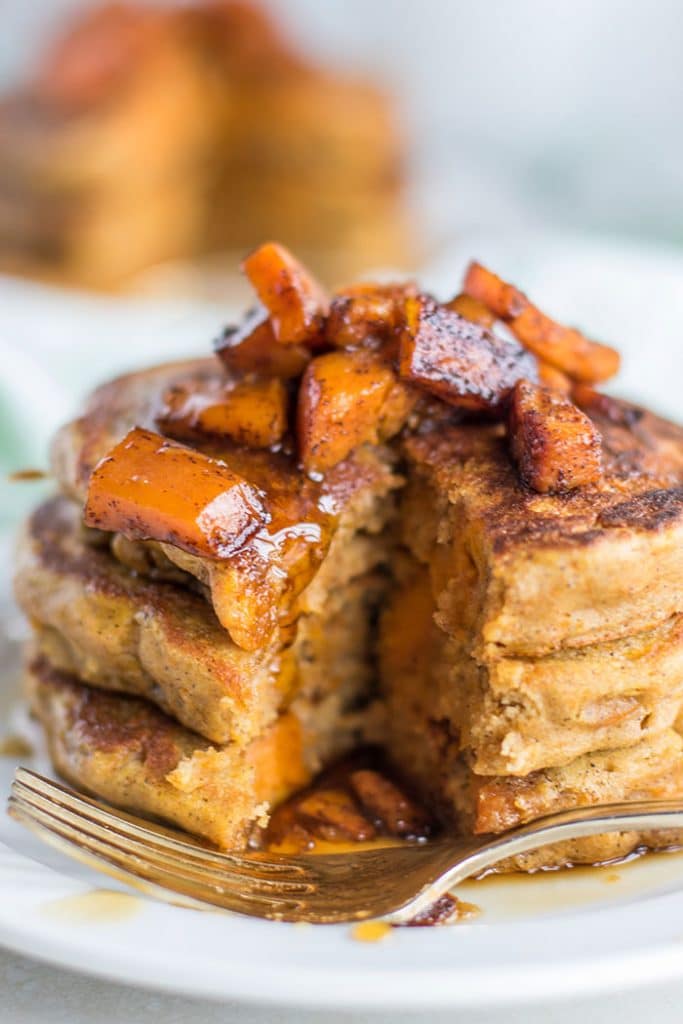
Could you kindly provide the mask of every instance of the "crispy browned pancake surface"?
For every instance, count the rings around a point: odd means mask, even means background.
[[[43,656],[30,658],[26,672],[26,686],[32,709],[44,728],[52,761],[64,778],[111,803],[131,811],[160,818],[226,848],[243,846],[253,828],[267,820],[269,808],[306,784],[321,763],[347,750],[356,738],[353,718],[332,717],[323,703],[310,721],[293,711],[285,713],[248,745],[212,746],[207,740],[182,726],[149,703],[138,698],[91,689],[72,674],[58,670]]]
[[[605,474],[601,485],[561,495],[539,495],[520,483],[499,426],[465,425],[428,430],[405,441],[409,482],[405,506],[404,537],[418,559],[431,564],[440,625],[448,632],[471,630],[479,647],[535,656],[567,646],[578,646],[612,639],[656,626],[683,608],[683,429],[629,404],[611,401],[611,416],[593,415],[603,437]]]

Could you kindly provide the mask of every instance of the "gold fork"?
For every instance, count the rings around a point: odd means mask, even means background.
[[[464,879],[482,873],[503,859],[537,849],[549,843],[611,832],[683,828],[683,801],[654,801],[585,807],[548,816],[498,836],[459,840],[449,837],[424,843],[360,850],[356,853],[292,856],[263,853],[221,853],[178,833],[113,809],[93,799],[82,797],[30,770],[18,768],[7,808],[11,816],[62,852],[162,900],[183,905],[217,908],[275,920],[329,923],[381,918],[397,924],[411,919]]]

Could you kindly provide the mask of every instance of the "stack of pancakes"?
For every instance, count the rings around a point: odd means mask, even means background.
[[[378,709],[371,701],[373,616],[388,550],[385,528],[394,511],[393,493],[398,484],[391,454],[382,449],[360,451],[319,483],[304,480],[289,458],[256,451],[241,453],[252,479],[261,479],[279,532],[292,534],[287,565],[268,558],[265,579],[258,578],[260,566],[248,563],[229,571],[170,545],[131,541],[82,526],[82,508],[91,469],[134,424],[148,422],[161,395],[178,380],[188,383],[220,377],[219,365],[207,360],[135,374],[106,385],[94,395],[84,417],[61,430],[54,447],[54,469],[64,494],[49,501],[31,516],[20,545],[15,591],[35,630],[26,670],[32,707],[45,727],[54,764],[65,777],[119,805],[161,817],[226,847],[245,843],[252,828],[266,820],[268,808],[308,782],[322,765],[360,742],[377,739]]]
[[[45,56],[30,80],[0,102],[0,263],[3,269],[103,289],[125,287],[144,269],[169,261],[198,261],[211,254],[245,251],[273,233],[313,257],[330,280],[377,264],[401,261],[408,249],[402,202],[404,146],[390,101],[372,85],[314,66],[295,51],[264,11],[241,0],[207,0],[164,7],[141,0],[122,3],[104,3],[80,16]]]
[[[389,708],[389,747],[396,761],[408,764],[422,791],[467,832],[500,832],[543,814],[583,804],[681,795],[683,783],[683,429],[624,402],[594,395],[594,407],[586,408],[602,437],[604,475],[599,489],[541,496],[520,485],[499,426],[458,426],[409,439],[405,444],[408,484],[402,496],[401,526],[405,549],[399,583],[384,619],[382,634],[383,680]],[[592,862],[622,855],[651,838],[631,833],[585,840],[518,858],[517,866],[529,868],[587,860]]]
[[[363,285],[328,300],[292,256],[270,242],[244,263],[270,313],[258,309],[218,342],[219,358],[160,367],[116,380],[95,392],[82,417],[60,430],[53,449],[53,471],[62,492],[30,517],[20,548],[16,593],[35,630],[26,666],[31,705],[44,726],[55,767],[71,781],[127,809],[162,818],[227,848],[250,841],[276,804],[307,783],[321,766],[360,743],[382,743],[400,777],[449,825],[464,834],[497,833],[551,812],[594,803],[683,796],[683,429],[644,410],[568,381],[573,399],[527,379],[539,370],[527,351],[428,298],[427,332],[399,315],[417,302],[410,287]],[[517,858],[506,867],[528,869],[604,860],[681,837],[630,832],[563,844]],[[501,409],[520,388],[540,398],[527,455],[564,486],[534,491],[514,465]],[[401,352],[421,346],[418,376],[394,369],[397,329]],[[592,473],[565,486],[585,452],[584,437],[601,449]],[[266,426],[268,448],[244,446],[254,425]],[[280,395],[281,407],[261,403],[264,383]],[[167,439],[181,423],[183,446]],[[268,431],[282,412],[276,445]],[[236,377],[238,357],[250,372]]]

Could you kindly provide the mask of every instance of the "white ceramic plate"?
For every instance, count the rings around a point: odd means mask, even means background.
[[[412,1009],[501,1005],[609,990],[683,977],[683,854],[658,855],[624,866],[468,884],[458,892],[479,906],[482,913],[472,921],[442,929],[397,929],[376,945],[353,940],[349,927],[299,927],[176,908],[126,894],[114,884],[46,848],[0,814],[0,941],[9,948],[81,971],[166,990],[236,1000],[334,1008]],[[475,251],[524,282],[558,311],[595,328],[596,334],[618,339],[627,356],[624,391],[647,399],[675,417],[680,400],[683,318],[683,264],[672,255],[546,241],[539,247],[479,239]],[[4,674],[0,720],[9,735],[31,730],[18,709],[14,639],[22,630],[17,616],[8,610],[2,656]],[[458,251],[433,277],[448,291],[448,282],[457,280]],[[0,755],[0,793],[7,793],[17,759]],[[34,756],[21,761],[47,770],[38,744]],[[0,576],[7,578],[8,543]],[[104,888],[116,894],[103,897],[92,892]]]

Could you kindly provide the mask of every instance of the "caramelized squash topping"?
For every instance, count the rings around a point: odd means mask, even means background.
[[[482,302],[463,292],[458,294],[455,298],[445,304],[445,308],[457,313],[461,316],[483,327],[492,328],[496,322],[496,315]]]
[[[252,648],[274,627],[283,573],[298,592],[309,580],[329,538],[320,516],[294,516],[289,493],[284,500],[274,472],[265,471],[260,461],[279,447],[286,462],[291,427],[302,467],[311,477],[301,487],[318,487],[318,474],[327,474],[361,445],[385,442],[408,424],[438,423],[442,416],[481,414],[507,421],[511,451],[525,485],[543,493],[596,485],[601,475],[600,437],[590,418],[566,396],[600,418],[625,414],[590,386],[612,375],[620,365],[617,352],[547,318],[518,290],[476,262],[468,268],[463,292],[444,305],[411,285],[359,284],[337,292],[330,304],[321,286],[284,247],[269,241],[250,254],[242,265],[261,302],[239,326],[227,329],[215,348],[228,373],[224,379],[169,389],[155,422],[168,438],[141,428],[135,429],[94,469],[85,510],[87,524],[135,539],[153,539],[210,559],[229,561],[220,580],[225,615],[237,644]],[[353,786],[360,802],[383,807],[383,819],[408,812],[376,778],[360,775]],[[232,444],[232,465],[254,479],[176,441]],[[296,403],[296,423],[287,424],[290,399]],[[260,622],[258,636],[249,630],[254,619]]]
[[[275,446],[281,441],[287,429],[287,415],[288,395],[284,384],[280,378],[248,378],[215,390],[176,386],[166,393],[162,410],[155,421],[165,435],[183,441],[200,440],[204,437],[225,439],[252,448],[266,448]]]
[[[536,378],[535,360],[517,343],[497,336],[487,329],[438,304],[427,296],[409,297],[405,304],[405,327],[401,339],[399,364],[401,377],[430,392],[449,404],[466,410],[492,412],[500,410],[508,399],[516,381],[524,377]]]
[[[134,428],[95,468],[91,477],[85,509],[85,525],[112,532],[118,532],[130,539],[150,539],[169,543],[193,554],[213,559],[229,558],[237,553],[269,519],[263,503],[264,494],[224,464],[145,429]]]
[[[306,850],[322,853],[335,851],[328,844],[342,845],[380,839],[424,840],[435,833],[437,826],[426,810],[411,799],[396,780],[392,778],[391,771],[375,749],[364,748],[343,759],[324,771],[309,788],[296,794],[276,808],[262,837],[264,847],[272,852],[297,853]]]
[[[316,357],[309,365],[302,379],[299,393],[297,415],[297,432],[301,462],[307,472],[323,472],[345,459],[355,448],[364,443],[388,439],[400,429],[414,407],[416,396],[398,380],[390,365],[371,350],[359,349],[333,352]]]
[[[385,774],[372,769],[359,769],[351,773],[349,779],[352,789],[363,807],[372,814],[374,820],[380,821],[390,836],[408,838],[422,838],[428,835],[432,829],[432,823],[424,808],[412,800]]]
[[[571,394],[573,384],[571,378],[564,373],[545,361],[538,360],[538,370],[539,382],[546,387],[565,395]]]
[[[269,312],[274,335],[278,342],[285,345],[304,345],[317,349],[324,343],[325,323],[329,303],[324,289],[304,267],[285,247],[273,242],[267,242],[252,252],[243,262],[242,267],[260,300]]]
[[[336,293],[331,302],[327,323],[326,336],[330,344],[338,348],[350,348],[362,346],[377,346],[388,339],[402,325],[405,299],[416,292],[414,285],[379,285],[370,283],[352,286]]]
[[[275,376],[286,380],[300,377],[311,357],[310,350],[299,344],[281,345],[276,339],[268,311],[260,304],[248,312],[241,325],[228,327],[215,344],[215,351],[230,373],[235,374],[251,373],[263,376]]]
[[[508,424],[511,453],[524,483],[535,491],[542,493],[563,493],[579,487],[596,485],[602,477],[601,454],[601,437],[591,420],[568,399],[546,388],[525,380],[517,383],[513,393]]]
[[[540,358],[565,373],[574,380],[592,383],[607,380],[618,371],[620,363],[619,353],[611,347],[590,340],[578,330],[560,325],[540,311],[519,289],[503,280],[477,262],[472,262],[467,270],[464,287],[465,292],[485,305],[499,318],[507,323],[521,343]]]
[[[349,792],[341,788],[329,788],[312,792],[302,798],[297,805],[297,816],[305,828],[318,838],[332,842],[342,840],[357,842],[367,841],[376,835],[376,830],[373,824],[365,817]]]

